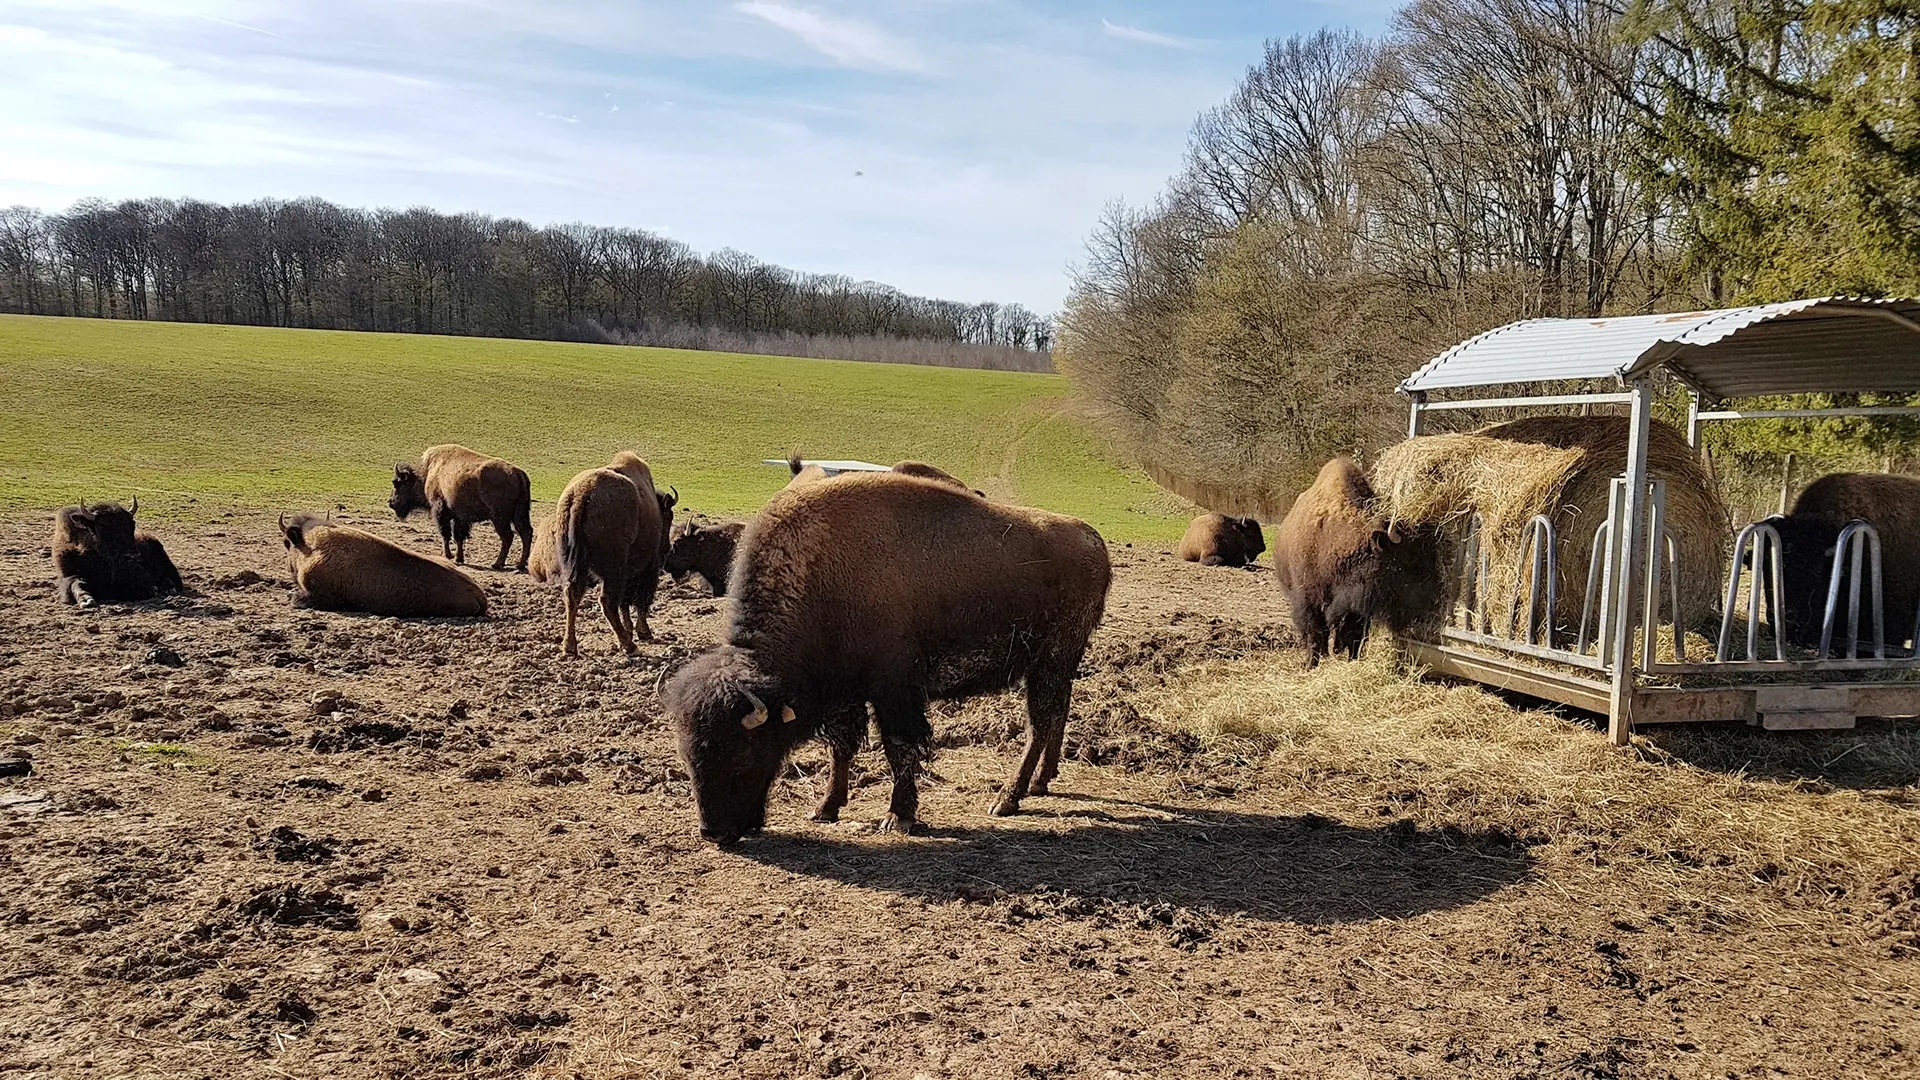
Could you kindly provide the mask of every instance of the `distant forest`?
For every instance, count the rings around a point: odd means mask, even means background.
[[[789,270],[728,248],[703,256],[683,243],[636,229],[567,224],[543,226],[476,213],[346,208],[318,199],[264,200],[234,205],[154,198],[116,202],[89,199],[55,215],[20,206],[0,210],[0,312],[376,331],[574,340],[1026,371],[1051,371],[1052,321],[1017,304],[963,303],[908,295],[883,284]]]

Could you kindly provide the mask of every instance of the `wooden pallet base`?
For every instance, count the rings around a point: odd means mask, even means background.
[[[1632,696],[1629,715],[1632,726],[1679,723],[1741,723],[1775,731],[1850,729],[1859,717],[1920,717],[1920,682],[1690,687],[1637,687]],[[1609,708],[1609,684],[1598,679],[1543,669],[1521,659],[1448,645],[1406,640],[1407,660],[1436,674],[1473,681],[1606,716]]]

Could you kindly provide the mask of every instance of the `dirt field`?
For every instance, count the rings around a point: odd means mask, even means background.
[[[1116,590],[1080,686],[1059,793],[1004,821],[984,813],[1015,752],[1013,700],[978,701],[935,717],[943,748],[922,791],[927,837],[877,836],[887,782],[877,750],[865,753],[841,824],[809,824],[823,757],[809,749],[777,785],[767,835],[724,852],[701,841],[653,692],[663,673],[716,638],[723,604],[683,589],[665,594],[638,662],[613,659],[604,623],[588,623],[582,661],[561,660],[559,598],[519,576],[478,570],[495,615],[479,623],[411,623],[292,609],[269,514],[236,514],[224,528],[162,533],[197,595],[151,606],[81,612],[53,605],[43,516],[0,520],[0,744],[31,755],[33,774],[0,780],[0,1075],[31,1077],[693,1076],[1052,1077],[1156,1076],[1690,1078],[1920,1076],[1920,853],[1895,843],[1890,856],[1758,865],[1741,850],[1648,845],[1655,808],[1615,814],[1605,799],[1554,803],[1518,784],[1495,806],[1443,798],[1466,781],[1370,744],[1351,771],[1308,745],[1200,737],[1141,715],[1142,700],[1206,692],[1211,662],[1259,659],[1311,691],[1340,673],[1299,675],[1267,574],[1181,565],[1164,552],[1116,547]],[[1818,775],[1762,775],[1674,762],[1682,746],[1600,751],[1594,734],[1541,713],[1510,722],[1618,769],[1625,785],[1688,783],[1738,803],[1838,815],[1895,838],[1920,836],[1912,779],[1851,783],[1834,762]],[[425,526],[370,525],[430,550]],[[1856,742],[1802,744],[1817,761]]]

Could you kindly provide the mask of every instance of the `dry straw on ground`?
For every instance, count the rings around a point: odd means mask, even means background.
[[[1543,710],[1516,708],[1483,688],[1426,683],[1398,669],[1386,643],[1377,643],[1360,662],[1325,664],[1312,671],[1266,658],[1203,665],[1182,680],[1142,696],[1141,712],[1158,725],[1245,744],[1248,756],[1264,756],[1266,768],[1330,809],[1369,804],[1392,792],[1421,826],[1506,827],[1521,836],[1592,842],[1588,849],[1693,871],[1705,868],[1745,881],[1756,875],[1794,892],[1870,886],[1911,861],[1920,837],[1909,786],[1920,776],[1920,728],[1890,724],[1808,738],[1722,726],[1636,737],[1632,752],[1613,749],[1592,728]]]
[[[1415,437],[1387,450],[1373,468],[1373,483],[1395,521],[1439,528],[1445,540],[1443,572],[1450,583],[1459,581],[1458,562],[1471,514],[1480,513],[1484,546],[1490,561],[1489,613],[1502,625],[1511,615],[1516,579],[1526,555],[1527,524],[1536,514],[1546,514],[1555,526],[1557,542],[1558,626],[1571,633],[1580,617],[1595,530],[1606,518],[1611,480],[1624,472],[1629,425],[1624,417],[1544,416],[1503,423],[1470,434]],[[1691,447],[1671,428],[1654,423],[1650,445],[1650,475],[1666,482],[1667,523],[1679,549],[1681,600],[1687,622],[1698,622],[1716,605],[1723,578],[1729,516]]]

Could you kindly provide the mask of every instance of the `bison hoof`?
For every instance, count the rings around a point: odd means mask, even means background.
[[[1019,799],[1003,796],[995,802],[990,811],[990,816],[1001,817],[1013,816],[1019,813]]]
[[[810,817],[812,821],[820,823],[837,823],[840,816],[840,807],[823,805],[815,810]]]
[[[1035,779],[1030,786],[1029,793],[1034,796],[1046,796],[1050,794],[1050,780],[1046,779]]]
[[[563,655],[569,658],[577,658],[579,655],[579,650],[577,644],[569,643],[563,647]]]
[[[876,831],[880,833],[896,833],[902,835],[912,835],[917,832],[924,831],[924,827],[917,819],[909,817],[905,818],[890,812],[876,825]]]

